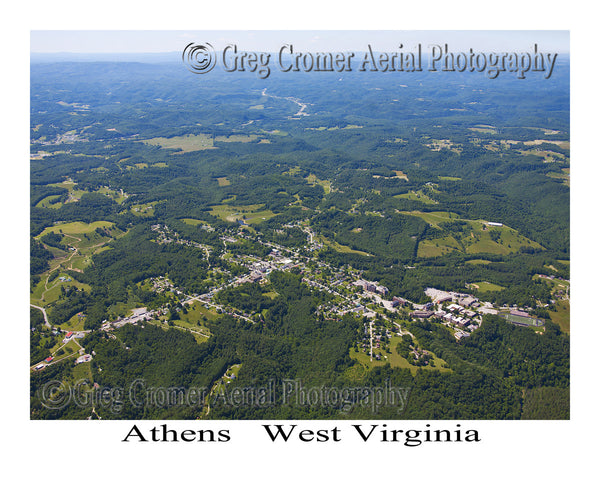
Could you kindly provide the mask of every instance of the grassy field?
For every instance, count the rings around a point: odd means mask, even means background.
[[[438,227],[438,224],[441,223],[451,221],[454,219],[458,220],[460,218],[457,214],[449,212],[427,212],[413,211],[409,212],[405,211],[401,211],[402,214],[415,216],[420,218],[434,227]]]
[[[560,141],[544,139],[535,139],[537,140],[527,141],[523,142],[524,144],[529,146],[532,145],[536,146],[545,143],[553,144],[558,146],[563,149],[568,150],[570,150],[570,142],[568,141],[564,141],[560,140]]]
[[[495,291],[499,291],[504,289],[504,287],[485,281],[474,283],[472,285],[476,286],[478,292],[484,293],[487,292]]]
[[[557,311],[549,311],[551,319],[554,323],[558,324],[561,330],[562,331],[569,334],[570,332],[570,302],[565,300],[559,300],[555,303]]]
[[[200,302],[196,302],[187,305],[187,313],[179,312],[180,320],[176,320],[175,324],[185,328],[187,328],[198,331],[210,335],[211,333],[209,327],[209,323],[217,319],[219,315],[216,311],[209,309]]]
[[[70,341],[65,344],[61,342],[56,346],[59,347],[52,351],[52,356],[54,357],[54,361],[60,360],[79,351],[79,347],[74,341]],[[75,355],[71,358],[75,359]]]
[[[493,262],[489,260],[479,259],[475,259],[471,260],[468,260],[464,262],[467,264],[471,264],[475,265],[479,264],[486,265],[491,263]]]
[[[209,223],[205,221],[191,218],[183,218],[180,220],[189,225],[208,225]]]
[[[98,221],[91,223],[86,223],[77,221],[79,222],[70,222],[58,224],[50,227],[46,227],[43,232],[36,236],[37,239],[50,232],[77,235],[89,234],[93,232],[98,228],[110,228],[115,224],[107,221]]]
[[[219,187],[220,186],[227,186],[231,184],[227,177],[218,177],[217,179]]]
[[[72,317],[68,321],[61,324],[58,326],[64,331],[80,331],[84,330],[85,318],[81,317],[80,318],[77,314]]]
[[[442,238],[433,240],[425,240],[420,242],[419,245],[417,255],[424,258],[439,256],[449,253],[456,250],[461,250],[460,246],[456,240],[451,236],[447,236]]]
[[[521,235],[517,231],[505,226],[501,227],[487,227],[483,230],[484,222],[470,222],[474,229],[474,236],[470,238],[468,236],[463,239],[467,253],[489,253],[506,254],[518,251],[521,247],[528,246],[540,249],[543,248],[536,242],[532,241]],[[500,239],[496,242],[490,236],[490,231],[495,231],[500,233]]]
[[[212,136],[207,134],[199,134],[195,135],[190,134],[183,136],[177,136],[169,138],[161,137],[157,137],[140,141],[149,145],[157,145],[167,149],[176,149],[182,151],[174,153],[185,153],[194,151],[198,151],[210,149],[214,149],[214,142]]]
[[[459,250],[469,254],[488,253],[503,255],[516,252],[522,247],[531,247],[539,249],[544,249],[541,245],[521,235],[515,230],[506,226],[490,226],[485,220],[472,220],[460,219],[456,214],[448,212],[427,212],[413,211],[400,213],[419,217],[434,227],[440,228],[439,223],[462,220],[467,223],[470,228],[464,233],[455,234],[432,240],[425,240],[419,243],[418,257],[431,257],[445,254],[453,250]],[[498,236],[497,241],[492,238],[491,233]]]
[[[45,291],[44,299],[46,303],[51,303],[58,300],[61,290],[61,286],[66,288],[71,287],[76,287],[80,290],[84,290],[88,292],[92,289],[89,285],[81,283],[75,280],[67,273],[61,270],[60,270],[57,278],[52,281],[48,283],[46,293]],[[62,277],[66,280],[61,280]]]
[[[476,125],[475,127],[467,128],[470,130],[476,132],[483,133],[496,134],[498,133],[495,127],[487,125]]]
[[[427,204],[434,204],[438,203],[421,190],[417,191],[411,191],[407,193],[393,196],[396,198],[401,198],[410,200],[417,201]]]
[[[438,179],[444,181],[458,181],[463,180],[459,177],[445,176],[438,176]]]
[[[59,202],[53,203],[54,202],[61,197],[59,196],[61,195],[52,195],[47,197],[46,197],[39,202],[34,206],[38,207],[47,208],[57,209],[62,207],[63,203]]]
[[[561,330],[567,333],[570,333],[570,301],[567,299],[558,299],[556,302],[556,311],[548,310],[552,321],[560,326]],[[543,278],[538,275],[534,275],[532,279],[536,280],[540,279],[551,284],[552,290],[551,289],[553,295],[557,293],[561,289],[565,294],[570,286],[570,282],[566,280]]]
[[[373,175],[373,178],[380,178],[391,179],[395,178],[407,181],[409,181],[409,180],[406,174],[399,170],[395,170],[397,171],[394,171],[395,175],[390,177],[386,176],[378,175]]]
[[[100,188],[95,192],[103,194],[113,199],[116,203],[120,204],[124,202],[127,198],[128,196],[125,194],[111,189],[105,186],[104,186]]]
[[[365,256],[371,256],[371,254],[363,251],[355,250],[347,246],[338,243],[323,236],[316,236],[316,240],[328,246],[341,253],[350,253],[357,254]]]
[[[235,135],[223,136],[218,136],[214,138],[214,142],[233,143],[237,142],[242,143],[247,143],[252,142],[258,139],[258,135],[247,135],[233,134]]]
[[[350,357],[356,360],[368,370],[376,366],[382,366],[387,362],[393,367],[409,369],[414,376],[419,369],[436,370],[443,372],[451,372],[445,361],[437,357],[433,352],[429,352],[433,360],[434,366],[429,365],[420,367],[410,364],[407,359],[403,357],[396,352],[396,346],[401,340],[401,336],[393,336],[390,340],[390,349],[391,353],[387,353],[381,349],[373,349],[373,355],[380,354],[382,359],[377,361],[374,357],[371,362],[371,357],[365,353],[361,352],[355,352],[353,348],[350,351]],[[361,374],[356,367],[349,375],[356,375]]]
[[[263,222],[277,215],[270,210],[262,210],[265,204],[250,205],[246,206],[224,205],[222,204],[211,207],[211,214],[225,221],[234,222],[241,220],[250,225]]]
[[[331,182],[328,180],[319,180],[314,174],[310,174],[307,178],[306,176],[306,181],[312,185],[313,185],[317,184],[322,186],[325,194],[329,194],[331,191]]]
[[[211,335],[209,327],[209,323],[220,316],[214,311],[208,309],[201,303],[197,301],[191,304],[187,304],[187,312],[178,311],[180,318],[172,321],[172,326],[165,323],[166,317],[161,316],[159,320],[151,320],[148,322],[164,329],[174,328],[184,330],[193,335],[197,343],[201,344],[207,341]]]
[[[148,203],[132,205],[130,208],[131,214],[142,217],[149,217],[154,216],[154,206],[160,202],[154,201]]]
[[[65,288],[76,287],[81,290],[89,291],[91,286],[78,282],[69,274],[69,270],[82,271],[91,264],[93,255],[111,247],[109,243],[115,238],[121,237],[127,233],[113,227],[114,223],[105,221],[92,222],[94,223],[74,222],[64,223],[48,227],[35,238],[39,239],[49,232],[62,234],[61,244],[69,248],[62,250],[52,247],[47,248],[56,256],[49,263],[49,269],[40,275],[40,280],[34,287],[30,295],[30,301],[36,305],[45,306],[59,299],[61,292],[61,286]],[[97,228],[108,230],[110,237],[103,234],[96,233]],[[55,319],[51,319],[52,323],[59,323]],[[48,281],[51,275],[56,277]]]
[[[406,181],[409,181],[409,179],[407,175],[401,171],[400,170],[396,170],[395,172],[394,170],[395,176],[394,178],[402,179]]]
[[[81,363],[73,367],[73,375],[75,382],[83,380],[88,380],[90,383],[93,382],[93,378],[91,370],[91,366],[90,362],[84,362],[86,363]]]
[[[59,195],[53,195],[45,198],[38,202],[37,207],[50,208],[56,209],[67,203],[79,201],[84,194],[91,193],[85,190],[81,190],[77,188],[77,184],[71,180],[65,180],[64,182],[58,183],[48,184],[48,186],[53,186],[63,188],[69,192],[69,196],[64,202],[50,203],[60,197]],[[113,199],[116,203],[120,204],[128,198],[127,194],[110,189],[106,186],[103,186],[93,192],[103,194]]]
[[[564,185],[570,186],[570,169],[566,168],[567,169],[561,169],[564,171],[561,173],[555,172],[551,172],[547,174],[548,177],[563,180]]]

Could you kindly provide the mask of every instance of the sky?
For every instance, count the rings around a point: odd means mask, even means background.
[[[277,51],[283,44],[292,44],[296,47],[309,51],[364,51],[369,43],[378,51],[395,51],[402,43],[405,50],[420,43],[425,47],[431,44],[442,45],[447,43],[452,50],[465,51],[472,47],[478,51],[510,52],[530,51],[536,42],[541,50],[548,52],[569,53],[569,30],[532,30],[528,31],[508,30],[474,31],[438,30],[410,30],[400,31],[378,30],[365,31],[331,30],[244,30],[233,31],[221,30],[204,30],[200,31],[178,30],[31,30],[30,52],[38,53],[151,53],[181,51],[190,42],[210,42],[217,51],[232,43],[247,51]]]

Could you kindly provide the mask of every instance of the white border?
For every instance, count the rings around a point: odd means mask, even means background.
[[[2,34],[5,57],[3,63],[3,89],[8,98],[2,116],[2,130],[5,143],[3,170],[6,188],[2,195],[6,220],[2,243],[5,269],[2,282],[5,339],[2,359],[5,372],[2,405],[8,428],[3,432],[10,444],[9,463],[21,473],[64,475],[82,475],[88,478],[131,475],[153,478],[182,474],[263,477],[325,477],[329,475],[360,477],[421,475],[430,478],[436,475],[452,478],[499,477],[501,473],[521,477],[532,474],[548,478],[564,477],[592,462],[592,439],[596,422],[597,361],[593,357],[599,326],[593,314],[597,241],[592,229],[597,220],[594,198],[598,176],[594,141],[598,137],[596,117],[587,113],[597,106],[597,58],[594,35],[597,30],[593,13],[554,1],[538,2],[507,1],[493,4],[478,2],[426,2],[422,8],[412,4],[375,1],[355,5],[348,2],[229,2],[219,7],[198,2],[130,2],[110,0],[91,4],[78,1],[26,2],[15,17],[7,13]],[[413,448],[381,443],[298,444],[274,447],[254,422],[218,422],[219,428],[230,427],[234,440],[222,445],[186,444],[123,444],[119,441],[134,422],[29,422],[27,374],[26,329],[17,327],[27,316],[29,278],[25,267],[28,256],[28,212],[20,206],[28,204],[28,113],[29,29],[82,29],[362,29],[571,29],[572,79],[572,381],[572,420],[565,422],[460,422],[463,426],[476,425],[485,441],[476,446],[460,444],[430,445]]]

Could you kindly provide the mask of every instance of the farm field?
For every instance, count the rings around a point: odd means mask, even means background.
[[[224,221],[233,222],[243,221],[246,224],[250,225],[263,222],[277,215],[269,210],[263,210],[264,204],[250,205],[245,206],[225,205],[220,205],[212,206],[210,213]]]
[[[408,215],[417,216],[436,228],[443,229],[439,224],[461,221],[465,227],[460,232],[450,232],[445,236],[433,239],[426,239],[419,243],[418,257],[432,257],[446,254],[456,250],[471,254],[486,253],[503,255],[519,251],[520,247],[530,247],[538,249],[544,249],[541,245],[521,235],[515,230],[506,226],[490,226],[487,221],[461,219],[455,214],[448,212],[424,212],[415,211],[411,212],[399,212]]]
[[[149,203],[137,204],[131,205],[130,210],[132,214],[137,216],[144,217],[150,217],[154,216],[154,207],[160,202],[154,201]]]
[[[180,152],[173,152],[176,153],[185,153],[210,149],[214,149],[214,142],[212,136],[207,134],[190,134],[182,136],[176,136],[168,138],[162,137],[157,137],[144,140],[141,140],[144,144],[161,146],[162,148],[180,150]]]
[[[86,223],[77,221],[79,222],[72,222],[60,223],[51,227],[45,228],[36,238],[38,239],[46,234],[50,232],[74,235],[81,235],[93,233],[98,228],[109,228],[115,225],[114,223],[107,221],[97,221],[90,223]]]
[[[451,221],[455,219],[459,219],[459,216],[457,214],[449,212],[437,212],[405,211],[401,211],[402,214],[415,216],[421,218],[432,226],[437,227],[439,223]]]
[[[411,191],[407,193],[394,196],[394,198],[401,198],[410,200],[417,201],[427,204],[435,204],[439,203],[432,199],[425,193],[421,190],[417,191]]]
[[[442,238],[433,240],[424,240],[419,243],[417,256],[426,258],[439,256],[447,254],[453,251],[460,251],[461,247],[454,237],[450,236],[447,236]]]
[[[350,253],[357,254],[365,256],[372,256],[368,253],[363,251],[353,249],[346,245],[342,245],[335,241],[327,238],[321,235],[317,237],[318,241],[332,248],[338,252],[343,253]]]

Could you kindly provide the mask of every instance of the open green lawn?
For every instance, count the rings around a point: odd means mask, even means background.
[[[486,226],[483,231],[484,222],[476,221],[469,221],[474,229],[473,235],[464,237],[462,241],[465,246],[467,253],[486,253],[505,254],[517,252],[522,247],[532,247],[538,249],[544,248],[536,242],[532,241],[521,235],[517,231],[506,226],[499,227],[493,226]],[[501,233],[498,241],[494,241],[490,235],[491,230]]]
[[[431,257],[445,254],[457,249],[469,254],[488,253],[503,255],[516,252],[522,247],[532,247],[538,249],[544,249],[541,245],[525,237],[512,228],[505,226],[490,226],[487,221],[460,219],[456,214],[448,212],[426,212],[414,211],[401,213],[419,217],[434,227],[440,228],[439,223],[456,221],[460,220],[467,223],[470,228],[463,233],[448,235],[438,239],[421,241],[419,246],[418,257]],[[491,234],[499,236],[496,241],[492,238]]]
[[[553,293],[557,291],[557,290],[561,290],[566,291],[570,286],[570,282],[567,280],[563,280],[556,278],[553,279],[545,277],[541,277],[541,276],[537,274],[532,277],[534,281],[535,280],[542,280],[550,284],[551,284]]]
[[[60,202],[52,203],[59,199],[61,195],[51,195],[47,197],[46,197],[36,204],[36,207],[49,208],[57,209],[64,205]]]
[[[477,291],[482,293],[494,291],[499,291],[504,289],[504,287],[485,281],[480,281],[482,282],[477,282],[472,285],[478,286]]]
[[[83,380],[87,380],[91,383],[93,380],[93,378],[91,370],[91,366],[90,362],[84,362],[86,363],[81,363],[73,367],[73,375],[75,382]]]
[[[216,148],[214,144],[212,136],[207,134],[198,134],[194,135],[190,134],[189,135],[170,137],[172,138],[158,137],[144,140],[140,140],[144,143],[151,145],[157,145],[167,149],[180,149],[182,153]]]
[[[127,199],[127,195],[111,189],[105,186],[98,188],[97,192],[105,195],[113,199],[116,203],[120,204]]]
[[[559,299],[556,302],[556,311],[549,310],[549,312],[551,319],[554,323],[558,324],[563,332],[570,333],[570,301]],[[538,275],[534,275],[533,280],[543,280],[551,285],[553,294],[560,290],[566,293],[570,285],[570,282],[566,280],[543,278]]]
[[[64,331],[80,331],[84,330],[85,318],[79,317],[77,314],[72,317],[68,321],[61,324],[58,326]]]
[[[461,179],[460,177],[444,176],[438,176],[438,179],[444,181],[460,181]]]
[[[227,205],[219,205],[211,206],[211,214],[225,221],[234,222],[241,220],[250,225],[253,224],[260,223],[277,215],[270,210],[263,210],[264,204],[240,206],[225,204]]]
[[[40,275],[40,280],[35,286],[30,295],[30,301],[36,305],[45,306],[58,300],[61,293],[61,286],[66,289],[76,287],[81,290],[84,290],[88,292],[92,289],[90,286],[77,281],[65,271],[59,270],[58,276],[54,279],[46,284],[46,281],[50,274],[49,272]],[[55,323],[52,317],[50,316],[51,323]],[[60,277],[66,278],[64,282]]]
[[[403,211],[399,213],[407,215],[415,216],[420,218],[431,225],[437,227],[439,223],[441,223],[459,219],[459,216],[457,214],[449,212],[429,212],[413,211],[409,212]]]
[[[69,197],[63,202],[52,203],[61,197],[58,195],[52,195],[41,200],[35,207],[39,207],[57,209],[62,207],[66,203],[74,202],[80,200],[83,195],[90,192],[83,190],[77,189],[77,184],[72,181],[68,180],[61,183],[57,183],[49,184],[49,186],[54,186],[67,189],[69,193]],[[102,186],[93,192],[98,193],[108,196],[116,202],[120,204],[127,199],[127,195],[123,193],[111,189],[106,186]]]
[[[340,244],[333,240],[327,238],[322,235],[317,236],[317,240],[325,245],[326,245],[341,253],[350,253],[357,254],[365,256],[372,256],[368,253],[363,251],[355,250],[347,246]]]
[[[75,255],[72,259],[69,266],[74,269],[83,270],[92,264],[91,256]],[[104,248],[101,248],[97,250],[94,252],[97,253]],[[106,247],[107,250],[110,247]]]
[[[558,300],[556,303],[557,312],[549,311],[551,319],[554,323],[558,324],[561,330],[566,333],[570,333],[570,302],[565,300]]]
[[[54,361],[60,360],[79,351],[79,348],[75,342],[71,340],[65,344],[61,340],[54,350],[52,352],[52,356],[54,356]],[[71,358],[75,359],[75,356]]]
[[[433,257],[443,255],[451,252],[455,250],[461,250],[460,246],[454,237],[449,235],[445,237],[433,240],[424,240],[419,243],[418,252],[418,257]]]
[[[67,222],[58,224],[50,227],[46,227],[43,232],[36,236],[37,239],[50,232],[77,235],[90,234],[97,228],[110,228],[115,224],[107,221],[99,221],[88,223],[78,221],[76,222]]]
[[[407,193],[393,196],[396,198],[399,198],[417,201],[427,204],[434,204],[438,203],[425,194],[422,190],[417,191],[411,191]]]
[[[396,346],[401,340],[401,336],[393,336],[390,340],[390,349],[391,353],[387,353],[381,349],[373,349],[374,356],[379,353],[381,356],[381,360],[371,359],[369,355],[360,351],[355,353],[354,348],[350,348],[350,357],[356,360],[365,367],[369,369],[375,366],[382,366],[388,362],[392,367],[403,368],[408,368],[413,375],[420,369],[438,370],[442,372],[451,372],[445,361],[439,358],[432,352],[430,352],[433,360],[434,366],[429,365],[420,367],[410,364],[407,359],[403,357],[396,352]],[[356,368],[348,375],[359,375],[360,373]]]
[[[485,265],[492,263],[490,260],[478,259],[474,259],[472,260],[468,260],[464,262],[467,264],[471,264],[476,265],[480,264]]]
[[[158,202],[156,201],[142,204],[135,204],[130,207],[130,212],[134,215],[142,217],[149,217],[154,216],[154,207]]]
[[[91,287],[76,280],[70,275],[66,271],[59,270],[58,277],[48,283],[48,290],[46,293],[45,298],[46,302],[54,301],[50,299],[51,292],[56,292],[56,299],[60,293],[61,287],[64,287],[65,289],[75,287],[81,290],[85,290],[89,292]]]
[[[204,224],[205,225],[209,225],[209,223],[203,220],[201,220],[190,218],[183,218],[180,220],[189,225],[200,225]]]
[[[180,320],[176,320],[175,323],[181,322],[180,326],[197,330],[210,335],[210,331],[208,325],[210,322],[215,320],[219,315],[213,310],[208,309],[200,302],[196,301],[187,305],[187,313],[179,312]],[[199,321],[200,325],[197,325]]]

